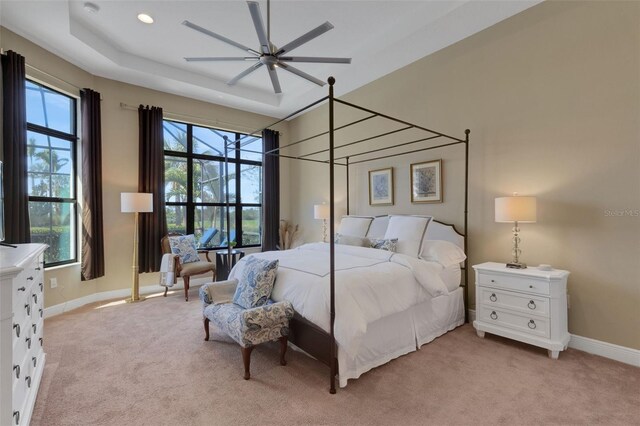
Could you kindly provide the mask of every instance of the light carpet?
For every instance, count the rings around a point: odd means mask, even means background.
[[[548,359],[545,350],[489,335],[484,339],[477,338],[471,325],[462,326],[414,352],[368,372],[331,396],[328,391],[328,368],[293,349],[287,353],[288,366],[279,366],[277,345],[262,345],[252,352],[251,381],[242,380],[243,369],[239,346],[230,342],[204,341],[200,304],[194,290],[188,303],[177,291],[166,298],[154,297],[135,305],[118,302],[93,304],[46,320],[44,345],[47,360],[31,425],[228,425],[268,424],[289,425],[316,424],[380,425],[557,424],[640,424],[640,369],[571,349],[561,353],[559,360]]]

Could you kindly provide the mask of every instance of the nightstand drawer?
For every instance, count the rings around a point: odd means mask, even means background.
[[[546,295],[550,294],[549,282],[532,278],[521,276],[497,274],[482,272],[478,273],[478,285],[491,287],[502,288],[507,290]]]
[[[543,319],[531,316],[521,315],[485,306],[481,306],[480,313],[480,320],[485,323],[489,324],[493,324],[506,327],[517,330],[521,332],[542,337],[549,338],[550,334],[549,322],[547,319]]]
[[[499,309],[504,308],[514,310],[526,314],[532,314],[549,317],[549,299],[544,297],[524,295],[517,293],[503,291],[487,288],[480,288],[481,298],[480,302],[487,307],[492,309],[496,308]]]

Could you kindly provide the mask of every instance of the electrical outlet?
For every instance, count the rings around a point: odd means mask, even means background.
[[[57,278],[50,278],[50,288],[56,288],[58,284],[57,282]]]

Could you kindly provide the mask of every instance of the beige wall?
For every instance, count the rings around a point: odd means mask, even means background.
[[[45,306],[49,307],[98,292],[127,288],[131,286],[131,270],[133,243],[133,215],[120,213],[120,192],[136,192],[138,177],[138,111],[120,108],[120,103],[136,106],[142,104],[163,107],[166,117],[185,120],[185,117],[172,115],[171,113],[201,118],[190,120],[200,124],[226,128],[230,130],[251,131],[272,123],[275,119],[268,117],[155,91],[94,76],[31,43],[6,29],[1,28],[1,47],[6,50],[12,49],[26,57],[26,63],[50,75],[50,77],[27,67],[27,74],[67,91],[78,93],[77,87],[89,87],[101,93],[103,156],[103,210],[105,237],[105,277],[81,283],[79,265],[54,268],[45,272]],[[140,286],[158,283],[158,274],[141,274]],[[287,217],[289,212],[288,192],[284,190],[281,197],[281,211],[283,217]],[[287,123],[283,123],[277,130],[283,131],[280,142],[287,143]],[[283,186],[288,180],[287,163],[281,166]],[[54,289],[49,288],[49,278],[57,277],[58,287]],[[63,79],[65,83],[51,76]]]
[[[571,271],[569,282],[570,303],[569,326],[571,333],[640,350],[640,278],[637,270],[640,259],[640,118],[640,2],[545,2],[471,37],[397,71],[347,95],[346,100],[462,138],[464,129],[471,128],[469,263],[510,260],[510,225],[494,223],[494,197],[517,193],[538,196],[538,223],[522,225],[523,260],[534,266],[544,262]],[[382,214],[388,211],[433,214],[436,218],[462,224],[462,180],[460,151],[450,148],[445,151],[367,164],[352,172],[352,200],[358,200],[351,213]],[[292,217],[304,226],[306,240],[320,239],[321,225],[313,220],[312,204],[328,200],[327,167],[298,163],[291,166]],[[407,170],[413,161],[444,158],[445,203],[438,205],[410,205]],[[396,205],[391,208],[368,207],[366,171],[392,165],[396,173]],[[292,141],[326,129],[326,110],[318,109],[289,123]],[[349,141],[356,132],[365,137],[371,130],[366,126],[341,140]],[[346,122],[349,115],[341,112],[336,117],[338,124]],[[345,199],[344,188],[338,188],[336,198],[339,203]],[[630,211],[631,215],[609,216],[609,211]],[[338,171],[338,183],[342,186],[344,172]],[[471,287],[471,308],[475,304]]]

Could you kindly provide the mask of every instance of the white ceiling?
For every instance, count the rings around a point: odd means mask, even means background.
[[[241,0],[225,1],[202,1],[165,0],[131,1],[93,0],[100,9],[96,14],[85,10],[83,1],[62,1],[0,0],[0,24],[95,75],[271,116],[282,117],[326,95],[328,90],[282,70],[277,70],[283,94],[275,95],[265,67],[254,72],[234,86],[228,86],[225,82],[250,66],[248,62],[188,63],[182,58],[189,56],[246,56],[240,50],[181,25],[182,21],[187,20],[257,50],[259,45],[246,2]],[[430,1],[424,0],[351,1],[273,0],[271,4],[271,40],[280,47],[328,20],[336,27],[290,53],[294,56],[321,56],[352,57],[351,65],[295,63],[296,67],[322,80],[331,75],[336,78],[335,94],[344,94],[537,4],[542,0],[485,1],[481,0]],[[139,12],[149,13],[156,21],[151,25],[142,24],[136,17]],[[266,0],[259,0],[266,24]]]

